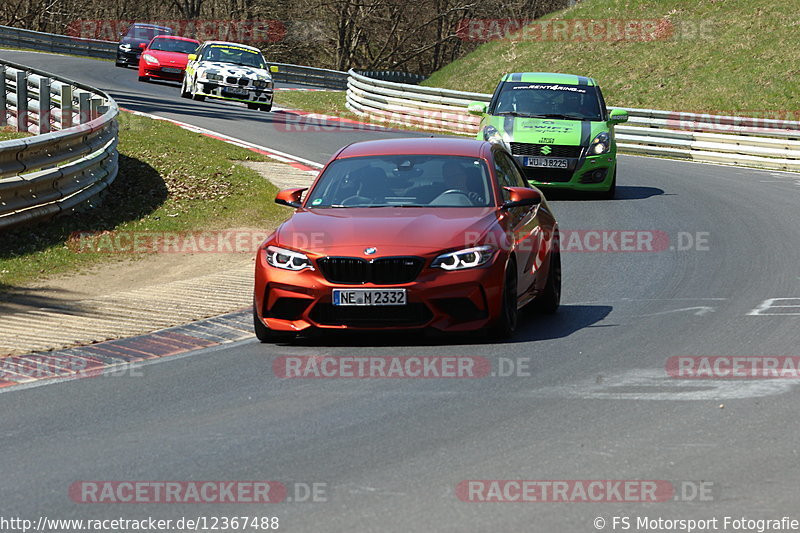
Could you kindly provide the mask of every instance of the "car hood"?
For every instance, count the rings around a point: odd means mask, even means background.
[[[490,124],[502,133],[508,142],[519,142],[537,144],[545,144],[579,146],[588,146],[594,137],[602,131],[609,131],[606,122],[598,121],[567,120],[520,117],[491,116],[482,123],[482,128]]]
[[[268,70],[222,62],[209,61],[205,61],[198,64],[198,69],[206,73],[217,74],[225,77],[229,76],[240,77],[244,77],[250,79],[272,80]]]
[[[323,255],[352,255],[363,256],[365,247],[374,247],[378,249],[376,257],[413,254],[421,254],[466,247],[478,241],[498,224],[497,208],[410,208],[385,207],[381,208],[329,208],[298,211],[277,230],[276,239],[278,245]]]
[[[188,55],[182,53],[157,50],[146,50],[145,53],[155,56],[162,65],[173,66],[179,68],[185,68],[188,61]]]

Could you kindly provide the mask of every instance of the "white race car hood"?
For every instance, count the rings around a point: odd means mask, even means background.
[[[197,71],[207,74],[217,74],[226,77],[230,76],[264,80],[269,81],[272,79],[268,70],[222,62],[208,61],[204,61],[197,66]]]

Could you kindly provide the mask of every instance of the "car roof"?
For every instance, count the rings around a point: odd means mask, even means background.
[[[165,30],[174,31],[173,28],[162,26],[144,23],[133,23],[130,27],[130,28],[135,27],[150,28],[157,29],[163,29]]]
[[[178,40],[194,42],[199,43],[200,41],[196,39],[182,36],[170,35],[158,35],[153,38],[153,40],[158,39]]]
[[[406,138],[377,140],[356,142],[342,149],[336,158],[344,158],[375,155],[444,155],[474,157],[482,157],[489,142],[471,139],[459,138],[429,138]]]
[[[204,46],[209,45],[223,45],[239,47],[249,49],[260,53],[261,52],[258,48],[240,43],[221,41],[206,41],[203,44]]]
[[[552,83],[566,85],[573,85],[596,86],[597,84],[592,78],[588,77],[569,74],[540,72],[521,72],[506,74],[501,81],[508,82]]]

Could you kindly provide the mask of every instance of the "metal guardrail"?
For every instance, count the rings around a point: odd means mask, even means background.
[[[386,81],[416,85],[426,80],[428,77],[424,75],[399,71],[367,70],[355,70],[359,74],[374,79]]]
[[[295,83],[339,90],[345,90],[347,87],[348,73],[340,71],[289,64],[278,63],[269,63],[278,67],[280,71],[272,74],[274,81],[281,82]]]
[[[725,116],[634,108],[618,108],[629,112],[629,123],[614,127],[620,152],[780,170],[800,171],[800,121],[768,120],[737,116]],[[351,112],[381,123],[407,125],[419,128],[473,136],[477,133],[480,118],[467,113],[467,105],[474,101],[489,102],[492,95],[390,82],[369,78],[351,70],[348,77],[346,106]]]
[[[117,105],[106,93],[82,84],[18,64],[0,60],[0,125],[36,135],[13,140],[0,141],[0,230],[16,225],[72,212],[93,201],[118,175],[118,143]]]
[[[114,59],[116,55],[117,43],[115,42],[53,34],[4,26],[0,26],[0,45],[44,51],[63,54],[69,54],[107,59]]]

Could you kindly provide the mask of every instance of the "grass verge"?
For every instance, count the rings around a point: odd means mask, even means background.
[[[254,171],[233,161],[268,159],[251,151],[184,130],[170,123],[122,113],[120,117],[119,174],[107,191],[98,207],[42,223],[14,229],[3,234],[0,246],[0,291],[53,274],[74,271],[90,265],[130,258],[131,254],[75,253],[66,244],[72,232],[130,231],[177,232],[247,227],[270,230],[288,215],[287,211],[274,203],[275,187]]]
[[[624,21],[643,19],[663,21],[669,31],[656,40],[580,40],[576,22],[555,41],[555,32],[549,39],[536,39],[537,31],[527,30],[528,39],[493,41],[480,46],[473,52],[436,72],[426,81],[426,85],[486,93],[492,92],[501,75],[511,72],[528,71],[561,72],[590,76],[599,81],[609,105],[688,111],[705,111],[723,114],[757,114],[764,110],[796,116],[797,106],[796,80],[800,74],[800,63],[792,51],[800,48],[800,21],[786,14],[797,13],[797,0],[669,0],[585,0],[573,7],[547,16],[542,20]]]
[[[31,134],[27,133],[17,132],[13,128],[9,127],[0,128],[0,141],[10,140],[17,139],[29,136]]]

